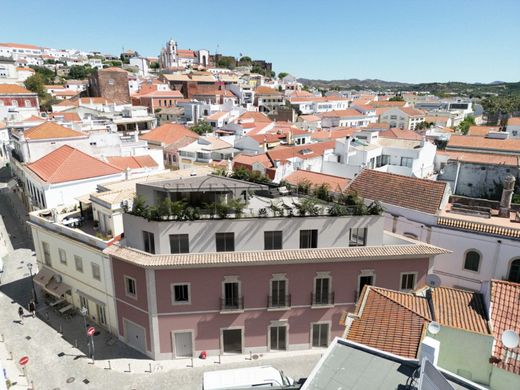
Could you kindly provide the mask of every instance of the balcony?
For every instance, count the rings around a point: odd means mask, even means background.
[[[334,304],[334,292],[327,294],[317,294],[311,293],[311,306],[314,307],[329,306],[333,306]]]
[[[289,293],[288,295],[276,296],[267,295],[267,308],[270,309],[285,309],[290,308],[291,304],[291,296]]]
[[[242,297],[224,297],[226,298],[221,298],[221,312],[232,312],[243,311],[244,309],[244,298]]]

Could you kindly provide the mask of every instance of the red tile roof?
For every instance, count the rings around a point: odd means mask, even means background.
[[[401,111],[410,116],[425,116],[425,112],[421,110],[416,109],[412,107],[402,107],[398,109],[402,110]]]
[[[320,186],[324,184],[328,185],[330,191],[337,192],[341,192],[348,186],[349,180],[345,178],[321,173],[303,170],[298,170],[288,175],[284,180],[291,184],[296,186],[300,183],[304,182],[308,182],[312,186]]]
[[[53,139],[66,138],[87,137],[87,134],[62,126],[54,122],[45,122],[29,129],[24,132],[24,137],[29,140]]]
[[[113,72],[128,73],[127,71],[121,68],[117,67],[107,67],[109,68],[101,69],[100,68],[99,72]]]
[[[419,346],[424,334],[425,328],[428,324],[433,319],[443,326],[489,335],[490,331],[487,319],[483,296],[479,293],[451,288],[441,287],[432,290],[433,317],[425,296],[385,289],[377,287],[366,286],[361,294],[354,314],[358,316],[352,323],[348,334],[347,339],[405,357],[416,358]]]
[[[255,89],[255,94],[258,95],[280,95],[282,94],[278,91],[272,88],[263,86],[260,86]]]
[[[0,43],[0,46],[7,47],[21,48],[37,50],[41,50],[41,47],[35,45],[29,44],[8,43]]]
[[[364,114],[363,114],[358,111],[354,109],[347,109],[343,110],[338,110],[326,112],[321,114],[322,118],[327,117],[338,117],[342,118],[349,117],[364,117]]]
[[[387,138],[399,139],[410,140],[421,140],[422,136],[415,132],[415,131],[396,128],[392,128],[387,130],[382,131],[379,133],[380,137]]]
[[[468,149],[491,150],[520,153],[520,139],[496,139],[481,137],[457,135],[452,135],[447,145],[447,149],[454,148]]]
[[[33,92],[29,91],[29,90],[21,86],[14,84],[0,84],[0,94],[33,94]]]
[[[499,127],[485,126],[470,126],[467,135],[470,136],[476,136],[485,137],[491,131],[499,131]]]
[[[505,355],[505,349],[501,339],[502,333],[507,330],[512,330],[519,334],[520,332],[520,284],[506,281],[491,280],[491,319],[495,341],[493,352],[493,356],[501,360],[497,365],[498,367],[516,374],[520,376],[520,359],[509,358],[508,362],[504,359]],[[520,356],[520,347],[516,347],[513,351],[518,356]]]
[[[381,101],[371,101],[370,104],[372,107],[377,108],[399,107],[403,107],[406,103],[405,101],[388,101],[385,100]]]
[[[511,155],[507,155],[493,154],[472,152],[466,151],[447,151],[437,150],[437,156],[447,156],[449,160],[457,160],[463,162],[482,164],[497,165],[503,165],[515,167],[520,167],[520,156]]]
[[[166,146],[174,143],[184,137],[188,137],[193,138],[194,141],[198,139],[199,135],[182,125],[173,123],[166,123],[141,136],[140,135],[140,139],[153,142],[160,143]]]
[[[335,141],[329,141],[325,142],[320,142],[312,144],[308,144],[297,146],[280,146],[270,150],[267,153],[272,161],[285,161],[289,159],[294,158],[307,159],[322,156],[327,149],[334,149],[335,145]]]
[[[49,118],[60,119],[62,119],[69,122],[78,122],[82,121],[78,113],[74,112],[54,112],[56,113],[51,113],[49,114]]]
[[[408,208],[430,214],[435,214],[440,210],[444,195],[447,188],[447,183],[443,182],[404,176],[391,173],[377,171],[369,169],[364,169],[361,173],[356,176],[349,187],[355,191],[361,196],[367,199],[401,207]]]
[[[261,153],[263,154],[253,155],[241,154],[237,156],[233,159],[233,164],[239,166],[244,166],[251,167],[254,163],[258,163],[262,164],[266,168],[272,167],[272,163],[266,153]]]
[[[238,119],[239,123],[242,120],[252,119],[254,122],[267,123],[271,123],[272,121],[271,119],[264,114],[256,111],[250,111],[243,113]]]
[[[157,167],[158,165],[156,161],[152,157],[148,155],[144,155],[142,156],[119,156],[107,157],[107,162],[116,167],[122,170],[131,169],[148,168]]]
[[[317,140],[336,139],[340,138],[344,138],[348,136],[352,136],[355,133],[361,130],[358,128],[344,127],[346,128],[335,128],[335,130],[327,131],[324,130],[312,132],[312,138]]]
[[[179,49],[177,50],[177,54],[179,57],[186,58],[192,58],[196,57],[196,56],[195,52],[191,50]]]
[[[64,145],[32,163],[26,165],[27,168],[40,177],[43,181],[53,184],[74,181],[91,178],[113,175],[121,172],[121,170],[68,145]]]
[[[507,124],[508,125],[520,126],[520,117],[511,117],[513,118],[509,118]]]

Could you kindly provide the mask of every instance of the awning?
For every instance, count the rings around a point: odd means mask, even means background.
[[[50,283],[46,286],[44,288],[45,291],[58,298],[61,298],[66,292],[71,290],[70,286],[64,283],[59,283],[54,279],[52,279]]]
[[[52,278],[54,274],[52,271],[46,268],[42,268],[33,278],[34,282],[40,286],[44,288],[49,282]]]

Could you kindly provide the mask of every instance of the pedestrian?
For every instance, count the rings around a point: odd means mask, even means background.
[[[34,300],[31,300],[28,306],[29,311],[34,319],[35,316],[35,312],[36,308],[35,309],[35,304]]]
[[[20,319],[20,323],[23,324],[24,309],[20,306],[18,310],[19,317]]]

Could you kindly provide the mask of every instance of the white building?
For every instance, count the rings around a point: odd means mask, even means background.
[[[392,108],[384,112],[381,116],[380,122],[384,122],[389,123],[391,128],[396,127],[401,128],[399,129],[415,130],[417,125],[425,120],[425,114],[423,111],[410,107],[402,107],[400,108]]]
[[[377,117],[375,114],[375,109],[368,109],[370,110],[349,108],[350,109],[331,111],[321,114],[321,122],[322,128],[341,127],[365,127],[372,123],[377,123]]]
[[[509,118],[507,123],[506,130],[509,134],[511,138],[520,138],[520,117],[512,117],[514,118]]]

